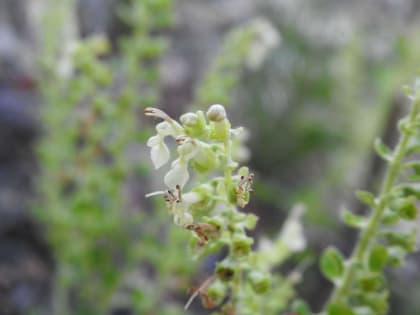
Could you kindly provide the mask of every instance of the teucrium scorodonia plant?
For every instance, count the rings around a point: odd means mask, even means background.
[[[321,258],[320,264],[323,274],[336,284],[325,311],[328,315],[376,315],[385,314],[388,309],[388,293],[383,273],[384,267],[399,265],[407,253],[415,250],[415,227],[399,229],[397,224],[401,221],[412,221],[416,219],[417,213],[415,202],[420,198],[419,179],[420,162],[415,160],[415,154],[420,152],[420,80],[418,77],[413,88],[407,88],[407,93],[410,100],[410,113],[399,122],[400,139],[394,149],[390,149],[379,140],[375,141],[375,148],[377,152],[388,164],[380,192],[376,195],[363,191],[358,191],[355,195],[373,211],[368,217],[357,216],[348,211],[343,212],[343,219],[347,225],[360,229],[360,236],[352,255],[346,260],[335,248],[328,248]]]
[[[247,206],[251,194],[254,175],[245,167],[240,167],[234,159],[233,148],[239,148],[243,128],[232,129],[224,107],[217,104],[211,106],[206,113],[199,111],[182,115],[179,122],[173,119],[160,109],[146,107],[144,115],[162,119],[156,126],[156,134],[149,139],[147,144],[151,149],[151,159],[156,169],[161,168],[171,160],[171,153],[165,141],[167,137],[173,138],[176,145],[177,156],[172,162],[168,171],[164,177],[165,189],[151,193],[147,196],[163,195],[169,212],[176,224],[192,232],[191,247],[194,256],[198,258],[219,251],[224,247],[229,248],[226,257],[216,265],[214,274],[201,284],[185,307],[187,308],[194,297],[199,295],[205,307],[217,309],[218,314],[275,314],[284,309],[292,294],[291,282],[270,274],[270,269],[281,262],[293,252],[303,250],[306,244],[300,223],[301,209],[295,210],[285,224],[285,228],[276,241],[262,240],[256,252],[251,249],[254,240],[245,232],[254,228],[257,222],[256,215],[242,213],[238,209]]]

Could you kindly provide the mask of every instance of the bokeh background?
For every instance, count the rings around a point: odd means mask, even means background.
[[[162,176],[152,171],[145,140],[152,134],[152,126],[142,116],[142,107],[156,105],[175,117],[192,108],[204,110],[212,103],[225,104],[233,123],[249,128],[248,151],[242,153],[245,161],[256,174],[255,194],[247,210],[261,217],[254,237],[276,235],[290,208],[297,203],[304,203],[307,209],[304,220],[308,249],[280,269],[286,273],[297,266],[304,266],[297,292],[309,302],[314,311],[319,311],[328,296],[330,285],[318,272],[317,258],[322,249],[331,243],[349,254],[357,235],[339,222],[339,212],[344,206],[362,213],[366,210],[353,197],[354,188],[375,190],[384,167],[372,152],[372,141],[379,136],[390,146],[395,142],[396,122],[406,106],[399,86],[410,81],[420,63],[420,2],[413,0],[122,0],[0,0],[0,315],[35,314],[181,314],[191,283],[198,284],[211,270],[213,261],[198,264],[190,259],[187,250],[188,234],[171,225],[161,203],[145,199],[144,194],[160,186]],[[391,294],[391,314],[410,315],[420,314],[419,255],[413,254],[402,267],[388,271]],[[188,312],[192,314],[208,314],[196,302]]]

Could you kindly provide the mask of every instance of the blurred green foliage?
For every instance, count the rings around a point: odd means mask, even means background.
[[[48,238],[53,248],[56,264],[53,304],[55,314],[104,314],[113,308],[133,307],[138,314],[178,314],[175,308],[168,303],[161,304],[161,300],[169,288],[164,282],[165,277],[176,272],[180,279],[194,270],[176,250],[180,248],[179,240],[185,239],[182,233],[169,227],[166,233],[162,233],[162,222],[159,211],[155,213],[140,212],[134,201],[129,183],[139,176],[145,176],[145,168],[133,153],[133,144],[147,137],[149,133],[147,128],[138,129],[138,116],[144,107],[156,101],[159,87],[158,59],[165,50],[166,42],[162,32],[172,24],[172,0],[152,1],[131,1],[119,6],[120,17],[130,28],[129,33],[121,38],[119,54],[113,53],[107,39],[100,35],[81,40],[71,38],[63,42],[64,27],[72,23],[71,16],[74,12],[75,1],[51,1],[51,6],[45,16],[45,40],[41,63],[41,89],[45,103],[42,113],[44,135],[39,148],[41,163],[41,178],[39,185],[42,198],[36,209],[36,214],[46,227]],[[159,270],[156,277],[139,273],[138,268],[141,264],[150,265]],[[62,66],[67,66],[65,74],[60,72]]]

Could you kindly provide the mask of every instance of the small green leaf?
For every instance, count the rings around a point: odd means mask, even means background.
[[[417,197],[415,198],[419,200],[420,200],[420,186],[415,184],[410,184],[412,185],[402,185],[398,187],[394,190],[396,193],[402,193],[402,195],[406,197],[411,196]]]
[[[370,270],[376,272],[381,272],[385,265],[387,261],[388,257],[388,251],[386,247],[382,245],[375,245],[377,246],[373,247],[370,253],[369,258],[369,262],[368,260]]]
[[[385,225],[393,225],[399,222],[400,220],[400,215],[396,212],[388,208],[385,210],[381,220],[381,223]]]
[[[388,162],[392,160],[393,154],[391,150],[384,144],[380,138],[377,138],[374,143],[374,147],[378,155]]]
[[[340,304],[336,303],[337,304],[330,304],[328,307],[328,315],[356,315],[349,306],[348,306],[344,304]]]
[[[342,220],[349,226],[357,228],[361,228],[365,226],[366,226],[367,220],[367,218],[353,214],[352,212],[346,209],[344,209],[341,214]]]
[[[323,271],[324,276],[331,280],[334,280],[341,277],[344,271],[344,259],[341,253],[336,249],[332,247],[328,247],[324,252],[321,257],[320,262],[320,266],[322,273]]]
[[[292,311],[296,313],[298,315],[312,315],[312,313],[309,307],[304,301],[300,300],[297,300],[293,302],[292,307]]]
[[[406,233],[391,231],[386,231],[379,234],[384,237],[388,242],[391,246],[395,246],[403,248],[405,251],[409,252],[413,252],[416,248],[416,235],[415,231],[409,232],[411,233]]]
[[[392,265],[390,266],[396,267],[401,265],[406,253],[401,247],[397,247],[393,246],[395,247],[389,247],[388,250],[388,257],[387,264]]]
[[[360,191],[356,191],[356,196],[359,200],[368,205],[372,207],[375,207],[375,198],[373,194],[367,191],[363,191],[359,190]]]
[[[402,219],[409,220],[415,220],[417,216],[417,209],[412,198],[408,198],[402,202],[399,207],[399,213]]]

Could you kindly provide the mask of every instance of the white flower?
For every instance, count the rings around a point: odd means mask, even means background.
[[[187,226],[192,224],[194,220],[192,215],[189,211],[190,206],[195,203],[200,202],[202,198],[199,193],[194,192],[190,192],[182,195],[180,186],[178,184],[174,190],[160,191],[153,192],[146,195],[146,198],[159,195],[163,195],[164,196],[169,213],[174,216],[174,223],[181,226]]]
[[[268,55],[272,49],[279,45],[281,39],[280,35],[273,25],[267,20],[262,18],[258,18],[252,22],[256,34],[256,38],[251,46],[249,54],[247,60],[247,66],[252,70],[256,70],[260,68]]]
[[[182,136],[175,139],[179,145],[177,150],[179,154],[179,158],[174,161],[173,162],[169,171],[164,177],[164,181],[167,186],[172,189],[175,189],[178,184],[182,189],[189,180],[188,163],[191,159],[195,157],[199,149],[197,142],[188,137]]]
[[[154,165],[155,169],[159,169],[162,166],[167,163],[170,157],[170,152],[164,141],[166,136],[171,136],[175,137],[176,133],[173,126],[168,121],[164,121],[156,125],[157,135],[150,137],[147,143],[147,146],[151,147],[151,158]]]
[[[158,134],[148,139],[147,146],[151,147],[151,158],[154,165],[155,169],[158,169],[162,166],[167,163],[170,157],[170,154],[169,150],[164,141],[164,137],[163,137]]]
[[[164,180],[165,184],[171,189],[175,189],[178,184],[181,188],[185,186],[189,179],[188,165],[188,161],[186,161],[183,159],[179,158],[172,163],[170,171],[165,175]]]
[[[304,212],[304,208],[303,205],[296,205],[291,211],[291,213],[284,223],[282,230],[278,238],[288,247],[290,251],[295,252],[303,251],[306,247],[306,240],[303,232],[303,228],[301,218]]]

